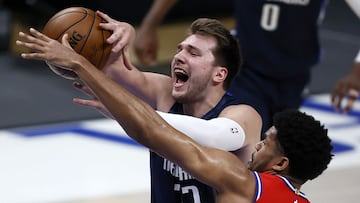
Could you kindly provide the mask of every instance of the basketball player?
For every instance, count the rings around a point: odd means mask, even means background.
[[[318,33],[319,25],[324,15],[327,0],[305,0],[301,1],[293,0],[234,0],[234,15],[236,22],[235,34],[240,43],[244,59],[243,70],[235,79],[229,91],[256,109],[262,117],[264,132],[271,124],[271,119],[274,113],[286,108],[299,108],[303,101],[304,90],[310,81],[312,67],[318,63],[320,58],[320,47]],[[157,45],[157,35],[156,30],[177,0],[155,0],[148,13],[144,18],[137,32],[137,36],[134,43],[136,53],[141,63],[148,64],[154,64],[156,59]],[[354,11],[360,11],[359,0],[346,0]]]
[[[187,122],[186,126],[188,130],[201,130],[207,142],[211,142],[218,147],[228,146],[234,146],[232,151],[245,162],[250,158],[253,147],[260,140],[261,118],[251,106],[242,104],[240,100],[235,98],[226,90],[237,73],[241,62],[241,57],[238,43],[226,28],[216,20],[210,19],[198,19],[191,24],[189,36],[179,44],[171,66],[172,77],[160,74],[141,72],[129,63],[129,59],[126,54],[113,52],[104,71],[110,78],[122,85],[156,109],[162,112],[169,112],[177,114],[185,114],[208,120],[208,125],[204,126],[196,122]],[[152,202],[164,203],[173,202],[192,202],[196,201],[205,203],[215,202],[215,196],[212,188],[200,182],[172,161],[165,159],[154,152],[150,152]],[[113,34],[111,38],[118,33],[119,22],[104,14],[98,13],[108,22],[100,25],[105,29],[109,29]],[[244,143],[231,141],[229,134],[245,137]],[[221,131],[222,126],[235,126]],[[55,63],[62,63],[60,57]],[[183,118],[180,122],[186,122]],[[23,32],[20,37],[24,36]]]
[[[267,202],[286,203],[310,203],[304,194],[300,192],[301,186],[308,180],[312,180],[321,174],[326,168],[332,157],[331,150],[332,150],[331,141],[327,135],[327,129],[311,116],[296,110],[280,112],[274,116],[274,125],[266,132],[265,139],[257,144],[248,163],[248,170],[245,162],[241,161],[232,153],[203,146],[173,128],[167,123],[145,102],[127,91],[96,68],[87,60],[72,50],[65,34],[62,40],[63,45],[56,41],[48,38],[35,30],[31,29],[31,36],[20,32],[21,41],[15,42],[21,46],[33,49],[34,53],[21,54],[23,58],[44,60],[65,67],[71,68],[91,89],[118,122],[133,139],[147,147],[154,152],[185,169],[193,177],[216,189],[216,202],[221,203],[235,202],[250,203],[254,202],[259,203]],[[197,187],[188,186],[182,188],[182,192],[196,194]],[[194,196],[194,203],[202,202],[201,196]]]

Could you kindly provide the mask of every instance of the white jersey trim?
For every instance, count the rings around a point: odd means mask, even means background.
[[[262,186],[261,179],[258,173],[259,172],[254,171],[253,173],[255,177],[256,183],[256,189],[255,200],[254,202],[258,201],[261,196],[262,190]]]

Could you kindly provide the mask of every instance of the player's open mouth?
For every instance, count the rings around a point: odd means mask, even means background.
[[[183,83],[187,81],[189,77],[184,70],[180,69],[175,69],[174,71],[176,79],[175,77],[176,84],[177,83]]]

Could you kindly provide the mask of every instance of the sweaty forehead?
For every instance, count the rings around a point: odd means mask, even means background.
[[[266,137],[267,143],[268,143],[274,147],[274,149],[282,154],[284,153],[284,152],[283,148],[279,142],[278,137],[277,139],[278,135],[278,131],[273,125],[266,133]]]
[[[273,126],[267,130],[265,134],[266,136],[265,140],[266,139],[270,141],[274,141],[275,142],[277,138],[277,129]]]
[[[213,50],[216,45],[216,41],[215,37],[208,35],[193,34],[189,36],[178,45],[183,46],[187,46],[204,51],[209,50]]]
[[[273,138],[277,133],[277,128],[276,130],[275,126],[270,127],[266,132],[265,131],[266,137]]]

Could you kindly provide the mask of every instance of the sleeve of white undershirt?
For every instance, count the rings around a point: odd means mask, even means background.
[[[355,59],[355,61],[356,63],[360,63],[360,49]],[[359,0],[359,1],[360,1],[360,0]]]
[[[245,134],[243,128],[236,122],[228,118],[223,117],[215,118],[210,120],[206,120],[190,116],[184,115],[166,113],[157,111],[158,114],[172,126],[176,129],[190,137],[200,144],[206,146],[224,150],[229,151],[233,151],[239,149],[243,144],[245,140]]]
[[[356,15],[360,18],[360,0],[345,0]]]

